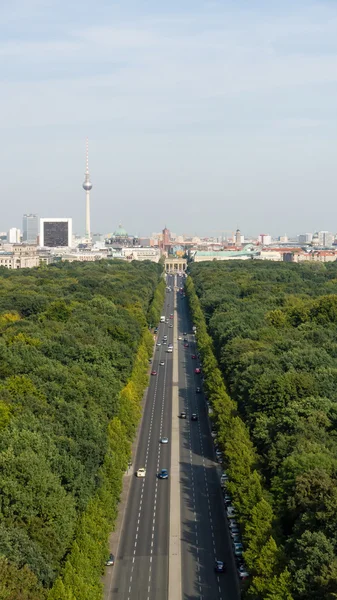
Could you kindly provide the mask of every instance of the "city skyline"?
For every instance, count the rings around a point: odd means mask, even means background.
[[[84,233],[83,196],[78,182],[83,173],[83,138],[90,137],[91,167],[95,175],[95,209],[91,211],[92,231],[102,231],[108,221],[113,229],[119,221],[141,236],[168,220],[173,230],[211,233],[214,221],[234,230],[238,221],[242,230],[278,232],[285,231],[290,235],[307,230],[327,228],[327,223],[337,223],[335,200],[335,156],[337,81],[337,6],[330,3],[300,0],[295,5],[288,0],[281,5],[259,1],[251,9],[245,3],[196,1],[193,6],[186,0],[174,1],[164,7],[155,2],[129,1],[118,7],[98,1],[96,11],[78,11],[76,6],[52,0],[47,6],[19,1],[4,8],[1,19],[7,30],[1,42],[3,103],[1,119],[3,138],[0,156],[4,172],[4,193],[7,207],[3,230],[21,222],[23,212],[57,216],[72,213],[75,231]]]

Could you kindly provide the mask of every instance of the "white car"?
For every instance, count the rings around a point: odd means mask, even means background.
[[[168,444],[168,438],[166,437],[162,437],[160,441],[162,444]]]
[[[161,346],[161,343],[159,342],[158,341],[156,345],[157,347]]]
[[[178,341],[182,341],[183,337],[182,339],[182,336],[178,336]]]
[[[139,468],[136,473],[137,477],[145,477],[146,473],[146,469],[144,468]]]
[[[164,366],[165,364],[166,363],[162,360],[161,362],[160,360],[160,366]]]
[[[227,517],[230,518],[234,518],[236,514],[236,510],[235,509],[233,506],[229,505],[226,509]]]

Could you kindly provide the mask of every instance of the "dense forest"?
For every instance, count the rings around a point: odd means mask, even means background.
[[[158,321],[165,291],[160,265],[149,263],[125,264],[119,261],[102,261],[94,264],[66,263],[37,269],[12,271],[0,268],[0,600],[72,600],[99,600],[101,596],[100,578],[106,557],[108,536],[115,518],[122,477],[130,455],[130,446],[140,414],[140,401],[147,382],[148,360],[152,351],[153,339],[148,329],[148,323]]]
[[[316,600],[337,598],[337,271],[337,264],[302,265],[262,262],[232,262],[225,263],[207,263],[191,265],[187,288],[192,315],[198,326],[198,340],[205,372],[205,386],[214,410],[213,417],[224,452],[230,478],[229,489],[238,512],[246,551],[244,556],[252,577],[245,595],[249,598]]]

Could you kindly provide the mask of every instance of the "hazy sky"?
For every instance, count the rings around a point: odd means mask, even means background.
[[[117,0],[1,0],[0,70],[1,88],[0,104],[2,188],[3,206],[0,230],[21,225],[23,212],[36,212],[43,217],[73,216],[75,232],[84,232],[85,197],[81,185],[84,179],[86,135],[90,142],[91,203],[92,231],[111,232],[121,223],[131,233],[143,234],[161,229],[166,224],[172,231],[213,234],[240,226],[243,233],[296,233],[321,229],[337,230],[337,1],[273,0]]]

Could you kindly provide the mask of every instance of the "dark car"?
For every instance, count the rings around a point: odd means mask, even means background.
[[[201,388],[200,387],[196,387],[196,393],[201,393]]]
[[[111,552],[109,556],[109,557],[106,562],[106,566],[113,566],[115,562],[115,558],[113,554]]]
[[[215,563],[214,569],[216,573],[225,573],[226,571],[226,566],[224,562],[222,561],[216,560]]]
[[[161,470],[158,474],[158,478],[161,479],[168,479],[168,470],[166,469],[161,469]]]
[[[191,416],[191,420],[194,421],[198,421],[198,415],[195,413],[194,412]]]

